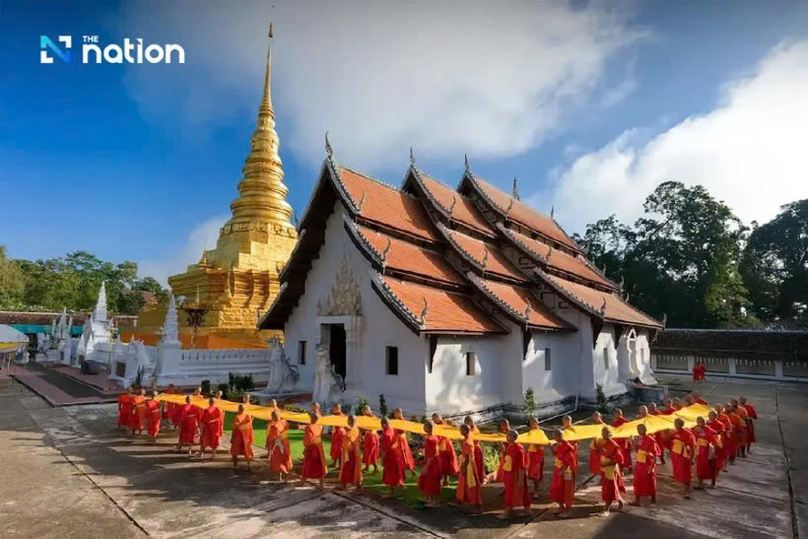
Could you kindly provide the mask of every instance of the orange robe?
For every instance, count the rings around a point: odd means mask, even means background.
[[[271,423],[267,433],[266,446],[269,451],[270,468],[275,472],[288,473],[292,468],[292,462],[290,446],[288,439],[288,423],[282,419]]]
[[[214,449],[218,448],[220,441],[219,426],[224,413],[221,409],[214,405],[209,407],[203,411],[201,417],[202,431],[202,435],[200,439],[201,450],[203,451],[208,447]]]
[[[718,454],[717,448],[718,442],[717,433],[709,427],[699,428],[694,426],[693,430],[696,440],[697,449],[696,460],[696,469],[697,477],[702,480],[708,479],[712,480],[716,478],[718,474],[717,458]]]
[[[482,505],[481,491],[482,479],[479,475],[479,469],[475,464],[475,449],[473,439],[469,438],[464,440],[462,445],[460,467],[458,475],[458,482],[456,492],[456,499],[462,503],[468,503],[474,505]]]
[[[578,466],[578,460],[579,452],[578,454],[579,446],[579,441],[571,441],[569,442],[573,449],[573,457],[574,459],[573,468],[577,476]]]
[[[528,457],[528,465],[527,476],[529,479],[541,481],[543,479],[544,457],[544,447],[536,444],[529,444],[527,449]]]
[[[340,482],[344,485],[352,483],[358,486],[362,484],[362,468],[361,464],[362,456],[361,451],[360,432],[357,426],[346,431],[342,441],[342,448],[340,478]]]
[[[425,465],[418,479],[418,488],[425,496],[432,496],[440,494],[441,490],[441,468],[439,454],[439,437],[434,435],[426,436],[424,448]]]
[[[345,434],[345,428],[341,427],[332,427],[331,439],[330,456],[331,460],[335,462],[341,458],[342,446],[342,440]],[[342,414],[336,414],[339,415],[344,415]]]
[[[414,458],[411,450],[406,432],[401,430],[396,430],[395,433],[399,438],[399,442],[401,445],[404,462],[405,469],[411,470],[415,470],[416,467]]]
[[[745,404],[741,406],[746,410],[748,416],[746,420],[747,428],[747,444],[751,444],[756,442],[754,423],[753,420],[759,419],[758,418],[755,408],[751,405]]]
[[[601,472],[600,467],[600,451],[599,453],[601,438],[593,438],[590,443],[589,462],[589,466],[590,472],[594,475],[600,476]]]
[[[632,467],[632,446],[631,439],[627,437],[628,438],[619,438],[614,440],[621,449],[623,456],[623,461],[620,466],[627,469]],[[613,422],[612,427],[617,428],[624,424],[630,422],[624,417],[620,417]]]
[[[196,436],[198,428],[198,423],[201,410],[197,408],[194,404],[186,404],[178,408],[179,426],[179,443],[183,444],[186,443],[194,444],[196,441]]]
[[[727,460],[735,457],[737,450],[736,443],[736,439],[732,422],[727,414],[723,413],[717,415],[717,418],[725,427],[723,435],[723,446],[724,459]]]
[[[219,423],[218,434],[220,438],[224,435],[224,425],[226,413],[223,408],[218,408],[221,410],[221,414],[219,418]],[[218,400],[217,404],[222,401]]]
[[[252,444],[254,440],[254,435],[252,421],[252,417],[243,411],[241,414],[237,414],[233,420],[230,452],[233,457],[243,455],[248,460],[252,460],[253,456]]]
[[[162,415],[163,419],[173,419],[175,411],[178,405],[169,402],[165,402],[163,406],[163,413]],[[177,392],[173,389],[167,389],[164,393],[168,395],[173,395]]]
[[[363,446],[364,449],[362,462],[366,465],[373,465],[377,464],[379,453],[379,436],[375,431],[369,430],[365,432]]]
[[[626,491],[621,471],[621,466],[624,462],[624,457],[625,453],[623,447],[613,439],[602,442],[599,452],[601,459],[600,465],[601,471],[601,494],[603,501],[607,504],[614,501],[622,501],[621,493]]]
[[[147,407],[147,400],[145,396],[137,395],[132,399],[132,418],[131,427],[133,430],[142,431],[147,429],[149,415]]]
[[[303,443],[304,448],[303,465],[301,475],[303,480],[310,478],[317,479],[324,477],[327,473],[326,459],[322,442],[322,435],[323,429],[322,425],[316,423],[305,425]]]
[[[392,428],[383,431],[381,438],[381,450],[383,454],[383,483],[388,486],[399,486],[404,483],[405,475],[405,466],[403,453],[401,439]]]
[[[452,441],[445,437],[438,437],[440,441],[439,446],[439,453],[441,468],[441,474],[445,476],[454,476],[458,475],[459,471],[458,461],[454,446]]]
[[[667,442],[670,433],[669,430],[662,430],[654,433],[653,436],[659,448],[658,456],[662,456],[664,452],[664,449],[668,446]],[[666,415],[658,410],[655,412],[649,412],[649,415],[655,416]]]
[[[704,399],[700,397],[695,399],[695,403],[700,404],[706,406],[708,405],[708,402]]]
[[[129,427],[132,423],[132,417],[133,399],[132,395],[123,394],[118,397],[118,410],[119,414],[118,419],[118,426],[124,426]]]
[[[530,509],[531,501],[527,478],[528,459],[527,454],[521,444],[517,443],[511,443],[508,448],[508,452],[503,466],[505,490],[505,507],[510,508],[516,507],[521,505],[526,509]]]
[[[498,466],[494,482],[504,482],[504,466],[505,458],[507,454],[510,444],[507,442],[501,442],[500,445],[500,457]]]
[[[633,484],[635,496],[640,497],[652,496],[656,495],[657,485],[656,457],[660,455],[662,451],[655,438],[647,434],[641,438],[637,448],[636,461],[633,473]]]
[[[734,445],[735,451],[732,455],[736,455],[738,449],[745,445],[746,441],[746,434],[745,436],[746,427],[745,422],[741,416],[733,412],[728,412],[727,415],[732,423],[733,429]]]
[[[147,403],[148,427],[148,436],[156,437],[160,430],[161,416],[160,402],[155,400],[149,400]]]
[[[694,453],[695,439],[694,435],[688,429],[681,429],[674,432],[671,437],[671,457],[674,479],[678,482],[685,484],[689,484],[692,479],[692,468],[691,459]]]
[[[724,469],[724,465],[726,457],[725,445],[726,433],[725,435],[726,426],[717,417],[716,420],[708,422],[706,425],[716,433],[716,440],[715,444],[716,456],[716,474],[720,471]]]
[[[574,446],[566,440],[562,440],[552,448],[555,454],[555,462],[554,473],[549,490],[549,496],[550,500],[570,507],[573,503],[575,484],[576,467],[575,450]]]

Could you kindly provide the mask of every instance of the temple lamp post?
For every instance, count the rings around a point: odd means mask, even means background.
[[[188,325],[192,327],[192,336],[191,349],[195,349],[195,342],[197,335],[198,328],[204,324],[205,317],[208,311],[198,300],[194,302],[184,302],[181,309],[185,311],[187,315]]]

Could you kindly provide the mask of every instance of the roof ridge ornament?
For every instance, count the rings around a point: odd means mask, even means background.
[[[485,253],[482,262],[483,270],[487,269],[487,265],[489,257],[489,252],[487,248],[483,247]]]
[[[526,308],[523,314],[524,318],[528,321],[530,320],[530,315],[532,311],[532,309],[529,300],[527,302]]]
[[[514,175],[513,181],[512,194],[512,198],[516,200],[520,200],[520,198],[518,188],[518,179],[516,175]]]
[[[549,248],[547,256],[545,258],[547,263],[549,264],[551,257],[553,253],[553,249],[552,246],[548,246]]]
[[[325,147],[328,158],[331,159],[333,158],[333,149],[330,143],[328,135],[330,131],[326,131],[325,134]]]
[[[464,156],[464,160],[465,172],[468,174],[470,174],[470,166],[467,153],[465,153]]]
[[[456,204],[457,200],[457,198],[455,194],[452,194],[453,198],[452,203],[449,209],[449,215],[451,216],[453,212],[453,210]]]
[[[424,305],[422,312],[421,310],[420,319],[421,325],[425,327],[426,325],[426,318],[428,311],[428,303],[426,297],[423,297],[423,301]]]
[[[551,205],[550,217],[554,220],[554,205]]]
[[[381,258],[382,266],[386,266],[386,264],[387,258],[391,249],[392,243],[391,239],[388,235],[387,240],[387,245],[381,254]]]
[[[605,297],[603,297],[603,302],[599,310],[601,317],[605,317],[606,309],[607,302]]]
[[[665,312],[663,312],[663,316],[661,321],[664,328],[665,325],[666,327],[667,320],[667,316]]]
[[[356,206],[357,210],[356,211],[361,213],[366,197],[366,192],[364,189],[362,192],[362,196],[360,200]]]
[[[410,162],[412,167],[415,167],[416,163],[416,161],[413,150],[413,149],[412,145],[410,148]]]
[[[508,214],[509,215],[512,208],[514,204],[514,198],[510,197],[510,202],[505,212],[507,217]]]

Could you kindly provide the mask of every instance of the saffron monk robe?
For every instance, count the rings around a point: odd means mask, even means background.
[[[292,470],[292,462],[290,446],[288,438],[288,432],[289,426],[287,422],[281,418],[277,410],[272,410],[270,417],[270,422],[267,434],[267,447],[270,464],[270,469],[274,472],[278,473],[278,480],[286,482],[287,474]],[[312,410],[311,413],[318,417],[320,417],[316,410]]]
[[[511,430],[508,419],[502,419],[499,425],[499,433],[506,436],[506,441],[500,443],[500,458],[494,481],[498,483],[500,482],[504,482],[504,466],[505,458],[508,452],[509,444],[507,440],[507,433]]]
[[[391,427],[387,418],[383,417],[381,421],[382,431],[381,441],[380,439],[383,468],[383,475],[382,479],[384,484],[390,487],[390,491],[387,497],[394,497],[396,488],[404,484],[405,476],[405,468],[404,457],[400,438]]]
[[[439,448],[439,453],[443,486],[448,486],[449,482],[449,477],[458,475],[459,469],[457,455],[452,441],[445,437],[439,436],[440,443]],[[433,414],[432,418],[434,425],[440,425],[445,424],[439,414]]]
[[[618,510],[622,511],[625,505],[621,493],[626,491],[621,471],[621,466],[624,461],[624,448],[611,437],[611,432],[608,427],[604,426],[602,430],[602,443],[600,448],[601,488],[601,495],[604,502],[604,509],[598,516],[608,516],[612,505],[615,500],[618,504]]]
[[[364,465],[363,472],[368,472],[371,464],[375,475],[378,471],[377,463],[379,454],[379,443],[380,443],[378,434],[372,430],[367,430],[364,435],[363,448],[363,456],[362,461]],[[362,411],[362,415],[366,417],[375,417],[369,406],[365,406]]]
[[[254,439],[254,434],[252,422],[252,417],[247,414],[243,404],[239,404],[238,411],[233,421],[230,448],[230,452],[233,462],[234,469],[238,467],[238,456],[244,456],[247,463],[247,471],[251,470],[251,462],[254,456],[252,446]]]
[[[692,475],[692,467],[694,455],[695,438],[691,431],[684,428],[684,419],[678,418],[674,422],[676,429],[671,437],[672,446],[671,451],[671,457],[674,479],[683,485],[683,494],[685,498],[690,498]]]
[[[735,399],[732,400],[733,408],[733,412],[741,418],[741,428],[743,435],[738,441],[739,445],[738,451],[740,456],[743,458],[747,457],[746,448],[747,450],[749,435],[749,427],[750,419],[747,410]]]
[[[508,441],[508,450],[503,467],[504,471],[505,497],[505,510],[499,518],[505,519],[511,517],[515,507],[520,506],[524,508],[523,515],[530,515],[531,501],[527,478],[528,457],[526,452],[521,444],[517,442],[518,432],[510,429],[507,435]]]
[[[561,518],[570,517],[574,496],[576,471],[575,450],[572,444],[564,439],[562,430],[558,430],[553,433],[556,444],[550,446],[551,450],[555,455],[554,472],[549,491],[549,499],[559,505],[556,515]]]
[[[474,460],[478,475],[483,478],[483,484],[486,484],[488,478],[485,472],[484,460],[483,453],[480,441],[476,437],[480,432],[479,428],[475,425],[473,418],[467,415],[464,419],[464,423],[469,427],[471,436],[474,442],[475,453],[474,454]]]
[[[733,465],[735,462],[736,447],[735,436],[732,422],[721,405],[716,405],[714,409],[717,414],[717,418],[724,426],[724,435],[722,439],[724,452],[725,469],[729,470],[726,466],[726,461]]]
[[[424,498],[427,507],[438,507],[441,490],[441,467],[439,453],[439,446],[440,442],[439,437],[433,434],[433,421],[427,420],[424,424],[425,437],[424,454],[425,461],[418,478],[417,485]]]
[[[709,411],[707,426],[716,432],[716,475],[725,468],[725,462],[726,456],[724,448],[726,435],[725,434],[726,426],[718,418],[718,416],[714,410]]]
[[[736,403],[729,403],[726,413],[732,423],[735,448],[734,456],[744,458],[745,456],[746,432],[746,426],[744,420],[738,412],[738,408]]]
[[[573,470],[577,476],[577,474],[579,463],[579,441],[570,441],[569,443],[572,445],[574,458]],[[573,430],[572,418],[568,415],[562,417],[562,431]]]
[[[405,469],[410,470],[412,477],[415,478],[416,474],[415,470],[416,468],[415,461],[413,457],[407,434],[404,430],[395,430],[401,444],[402,452],[404,460]],[[394,419],[399,420],[404,420],[403,413],[400,408],[396,408],[393,412]]]
[[[458,475],[458,482],[456,492],[456,499],[458,503],[470,505],[473,512],[480,512],[482,505],[482,498],[481,494],[482,478],[479,474],[479,469],[475,464],[475,454],[474,441],[472,435],[471,430],[466,424],[460,425],[460,432],[463,437],[461,453],[460,467]]]
[[[646,506],[649,498],[652,504],[656,504],[657,480],[656,457],[660,455],[662,451],[654,437],[647,434],[647,430],[645,424],[640,424],[637,428],[639,439],[637,443],[636,460],[633,476],[633,485],[635,498],[631,505],[641,505]]]
[[[153,391],[151,394],[151,398],[147,402],[148,428],[148,435],[152,438],[152,442],[155,442],[160,429],[161,421],[161,402],[157,400],[157,392]]]
[[[119,430],[122,425],[126,429],[130,428],[132,417],[133,397],[131,388],[127,386],[125,393],[118,397],[118,420],[117,427]]]
[[[188,455],[191,456],[194,444],[196,443],[196,434],[197,434],[200,411],[195,405],[191,404],[191,396],[186,396],[184,405],[179,408],[179,433],[177,449],[180,453],[184,444],[188,443]]]
[[[302,471],[300,483],[302,485],[310,478],[319,480],[318,488],[323,491],[323,484],[324,478],[327,473],[326,459],[322,442],[323,426],[319,424],[319,414],[310,411],[309,415],[310,423],[305,426],[303,442],[304,450]]]
[[[654,433],[653,436],[659,448],[659,458],[662,465],[666,464],[664,453],[667,443],[668,437],[670,433],[669,430],[662,430]],[[648,403],[648,414],[654,416],[665,415],[657,409],[656,403]]]
[[[536,444],[529,444],[527,449],[528,457],[528,465],[527,476],[533,483],[533,489],[532,498],[536,500],[539,496],[539,487],[543,478],[544,458],[544,446]],[[531,418],[529,423],[530,427],[530,431],[539,430],[538,422],[535,418]]]
[[[589,462],[589,469],[592,474],[598,477],[599,481],[601,474],[600,465],[600,456],[599,449],[601,438],[592,438],[590,443]],[[595,411],[592,416],[593,424],[601,425],[605,425],[602,419],[600,412]]]
[[[177,409],[181,406],[174,403],[168,402],[163,402],[163,419],[170,422],[170,426],[175,429],[177,428],[178,422],[174,420],[177,418]],[[173,384],[169,384],[169,386],[164,393],[168,395],[173,395],[178,394]]]
[[[134,397],[132,401],[132,417],[131,424],[132,434],[138,433],[139,434],[146,430],[148,425],[148,418],[147,399],[145,395],[145,389],[140,389],[139,394]]]
[[[714,430],[707,426],[703,417],[697,417],[697,425],[691,429],[696,439],[697,452],[696,457],[696,470],[698,483],[696,488],[703,489],[703,484],[704,480],[711,480],[711,486],[715,486],[716,478],[718,474],[717,461],[717,451],[718,439],[717,434]]]
[[[362,468],[361,463],[362,459],[361,448],[362,443],[359,429],[355,425],[355,418],[352,414],[347,417],[348,427],[342,440],[342,461],[340,473],[340,489],[345,490],[349,484],[354,484],[357,488],[361,488],[362,480]]]
[[[210,398],[208,402],[208,407],[201,413],[201,421],[200,448],[198,455],[201,458],[207,448],[211,448],[211,454],[210,459],[214,459],[220,442],[220,421],[224,414],[222,410],[216,406],[216,402],[214,398]]]
[[[753,420],[757,420],[758,416],[755,408],[751,404],[747,404],[747,399],[742,395],[739,399],[740,406],[746,410],[748,416],[746,423],[747,428],[746,439],[746,453],[749,454],[751,450],[751,445],[756,442],[755,429]]]
[[[331,466],[338,466],[341,461],[342,445],[342,440],[345,433],[345,428],[338,426],[333,426],[331,432],[331,443],[330,450]],[[343,414],[340,404],[335,404],[332,408],[332,415],[342,416]]]

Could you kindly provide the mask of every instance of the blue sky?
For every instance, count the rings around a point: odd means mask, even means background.
[[[235,195],[260,96],[268,21],[276,20],[272,93],[290,202],[299,212],[305,207],[323,155],[322,132],[329,128],[338,161],[394,184],[401,183],[412,144],[420,167],[454,186],[462,171],[464,150],[468,152],[474,172],[507,189],[518,175],[521,195],[544,212],[555,204],[557,217],[571,233],[612,212],[628,222],[636,217],[644,197],[664,178],[704,184],[733,207],[744,220],[772,218],[779,205],[806,196],[803,152],[795,142],[808,124],[803,96],[808,77],[808,4],[801,2],[692,2],[512,4],[507,12],[472,2],[440,5],[290,2],[258,3],[39,2],[6,0],[0,7],[0,59],[6,68],[0,79],[0,192],[10,196],[0,207],[0,241],[14,258],[48,258],[83,248],[111,261],[134,260],[161,279],[199,257],[203,243],[212,243]],[[80,35],[98,34],[102,45],[142,36],[146,43],[181,43],[186,53],[185,65],[82,64],[77,60]],[[39,38],[73,35],[75,56],[72,63],[39,64]],[[753,186],[766,185],[764,198]]]

